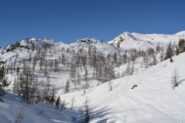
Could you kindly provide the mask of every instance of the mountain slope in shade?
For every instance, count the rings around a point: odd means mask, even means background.
[[[20,97],[10,94],[6,94],[4,98],[4,103],[0,102],[0,122],[3,123],[74,123],[74,119],[73,118],[79,115],[81,115],[80,114],[76,112],[69,109],[64,109],[63,111],[57,110],[52,106],[50,106],[46,104],[40,104],[28,105],[24,103]]]

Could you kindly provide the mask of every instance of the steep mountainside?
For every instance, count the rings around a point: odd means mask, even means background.
[[[3,120],[3,123],[38,123],[36,121],[50,123],[81,123],[81,121],[88,120],[92,123],[174,123],[185,122],[184,113],[185,108],[184,106],[185,100],[184,91],[184,72],[185,66],[184,62],[185,54],[185,32],[180,32],[172,35],[156,34],[142,34],[125,32],[117,37],[113,40],[107,43],[96,39],[81,39],[75,42],[68,44],[61,42],[55,42],[54,40],[43,38],[30,38],[22,40],[16,43],[0,49],[0,58],[4,61],[5,72],[7,79],[10,84],[6,89],[7,93],[4,98],[4,103],[0,101],[0,120]]]

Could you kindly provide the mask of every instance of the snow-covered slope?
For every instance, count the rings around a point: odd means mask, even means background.
[[[66,94],[60,93],[61,99],[67,101],[67,107],[71,108],[71,100],[74,100],[74,107],[81,109],[84,105],[84,103],[87,99],[89,107],[91,123],[157,123],[181,123],[185,122],[185,116],[184,118],[185,110],[185,97],[184,93],[185,87],[184,83],[185,81],[184,75],[185,65],[185,53],[173,57],[174,62],[172,63],[168,60],[158,64],[145,70],[131,76],[127,76],[122,78],[116,79],[111,81],[112,91],[110,91],[110,83],[106,83],[102,85],[86,90],[85,96],[83,91],[79,91]],[[66,109],[62,112],[46,105],[42,105],[38,104],[34,105],[24,105],[21,101],[19,97],[14,96],[7,94],[4,99],[6,103],[0,103],[0,118],[3,123],[14,123],[19,115],[20,119],[19,120],[23,123],[69,123],[75,122],[73,117],[78,117],[79,113],[72,111]],[[174,89],[173,90],[171,80],[175,69],[178,73],[178,81],[182,82],[179,86]],[[132,87],[136,85],[134,89]]]
[[[91,55],[93,58],[92,54],[95,56],[102,56],[106,57],[108,55],[116,53],[118,54],[121,53],[121,49],[115,47],[109,44],[96,39],[82,39],[70,44],[65,44],[61,42],[54,42],[53,40],[47,39],[29,38],[31,39],[25,39],[13,45],[10,45],[2,50],[2,54],[0,57],[5,61],[7,61],[5,66],[10,69],[15,69],[18,67],[22,67],[24,62],[31,60],[30,66],[35,67],[35,73],[40,75],[39,78],[42,78],[43,81],[46,81],[46,77],[44,80],[43,77],[43,72],[44,74],[43,68],[47,68],[48,76],[50,79],[52,85],[54,84],[60,92],[64,92],[65,85],[67,80],[70,80],[69,73],[70,75],[71,64],[76,64],[77,60],[79,62],[81,62],[77,64],[82,64],[82,59],[85,65],[86,64],[89,56],[87,55]],[[14,84],[16,80],[16,75],[11,73],[10,72],[8,80],[12,82],[10,88],[13,88]],[[77,68],[79,72],[79,76],[82,76],[80,81],[84,81],[83,79],[84,71],[84,67],[79,66],[78,68]],[[99,83],[97,80],[92,80],[90,86],[92,85],[93,86]],[[70,85],[70,89],[74,89],[74,83]],[[54,64],[58,64],[55,67],[56,71],[53,71],[54,67],[53,69]],[[89,73],[93,71],[87,66],[87,70],[89,68],[90,70],[87,72]],[[89,74],[88,79],[89,79],[93,78]],[[42,67],[41,69],[40,65],[42,61]],[[50,68],[44,66],[51,66]],[[81,87],[75,87],[77,89]],[[36,63],[33,65],[34,61]]]
[[[175,35],[184,37],[185,35],[185,31],[179,31],[181,32],[177,32]]]
[[[176,123],[180,123],[185,122],[185,116],[184,118],[185,110],[185,96],[184,92],[185,88],[185,78],[184,74],[185,66],[185,53],[184,53],[174,57],[174,62],[172,63],[168,60],[158,64],[144,71],[139,72],[133,76],[129,76],[113,80],[112,85],[113,90],[110,92],[110,84],[106,83],[97,87],[88,90],[86,94],[87,95],[83,95],[83,91],[61,95],[62,99],[68,100],[70,102],[71,98],[75,97],[76,102],[75,103],[76,106],[82,106],[86,99],[88,100],[91,111],[91,123],[112,123],[110,122],[119,123]],[[175,69],[178,73],[178,82],[181,82],[178,87],[172,89],[172,79]],[[131,88],[135,85],[138,85],[133,89]]]
[[[144,50],[150,48],[155,48],[157,44],[159,44],[163,46],[165,46],[170,43],[168,42],[174,43],[176,44],[179,40],[181,38],[185,38],[185,33],[184,31],[173,34],[145,34],[133,33],[125,32],[121,34],[111,41],[109,43],[114,45],[114,46],[118,47],[118,46],[124,49],[133,49]]]
[[[22,123],[34,123],[41,122],[52,123],[75,122],[72,117],[78,117],[81,110],[84,106],[84,102],[87,100],[89,106],[91,123],[175,123],[185,122],[184,114],[185,114],[184,76],[185,64],[185,52],[173,57],[174,62],[172,64],[168,58],[165,62],[163,57],[161,57],[166,49],[159,51],[147,51],[147,49],[151,48],[155,49],[157,45],[165,47],[170,43],[177,44],[180,38],[185,38],[185,32],[180,32],[172,35],[154,34],[147,34],[131,33],[125,32],[108,43],[106,43],[96,39],[82,39],[70,44],[65,44],[61,42],[54,42],[53,40],[32,38],[23,40],[13,45],[11,45],[1,50],[1,56],[4,61],[6,61],[5,67],[7,68],[8,78],[11,83],[8,89],[16,92],[16,82],[18,83],[21,72],[29,68],[37,78],[33,82],[39,83],[38,94],[43,95],[44,91],[55,89],[56,91],[56,96],[60,96],[62,101],[66,102],[66,110],[62,112],[58,111],[47,105],[40,104],[32,105],[25,105],[21,102],[20,98],[9,94],[5,96],[5,103],[0,103],[0,119],[5,123],[14,123],[19,112],[23,110],[28,115],[23,115]],[[175,69],[178,73],[178,81],[181,82],[178,87],[173,90],[171,80]],[[113,71],[116,74],[121,74],[125,72],[123,75],[116,75],[113,80],[110,80],[108,75],[112,75]],[[130,49],[143,50],[146,52],[126,51]],[[135,72],[126,74],[127,67]],[[72,111],[67,109],[73,106],[74,109],[79,109],[74,111]],[[102,77],[107,77],[106,81],[102,81]],[[66,90],[67,84],[70,80],[67,92]],[[156,63],[149,65],[152,60]],[[53,88],[49,87],[54,84]],[[26,68],[22,70],[23,66]]]
[[[80,114],[76,112],[69,109],[64,109],[63,111],[57,110],[52,106],[51,106],[44,104],[40,104],[28,105],[22,102],[21,98],[17,96],[10,94],[6,94],[4,98],[4,103],[0,102],[0,122],[3,123],[72,123],[76,122],[73,120]]]
[[[88,39],[81,39],[73,43],[69,44],[69,49],[73,49],[77,52],[80,52],[78,51],[82,50],[86,52],[90,52],[88,51],[89,49],[93,51],[93,50],[97,50],[95,51],[100,53],[107,54],[112,54],[120,52],[120,49],[117,48],[105,42],[95,39],[90,39],[86,38]]]
[[[43,47],[45,45],[54,45],[54,41],[50,39],[44,38],[45,39],[37,38],[28,38],[30,39],[25,39],[21,41],[20,40],[20,45],[23,46],[31,47],[30,46],[31,44],[35,44],[37,46]]]

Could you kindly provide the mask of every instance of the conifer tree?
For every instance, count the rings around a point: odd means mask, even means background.
[[[85,107],[84,105],[85,110],[84,113],[84,121],[81,123],[89,123],[90,119],[90,115],[89,110],[88,101],[86,99],[85,103]]]
[[[53,87],[52,91],[52,95],[49,102],[51,103],[49,104],[54,104],[55,100],[55,87]]]
[[[57,109],[59,108],[61,100],[59,95],[55,103],[55,105]]]
[[[173,62],[172,58],[173,54],[173,48],[170,42],[169,44],[166,51],[165,56],[165,60],[169,58],[170,58],[170,61]]]
[[[64,93],[68,93],[69,92],[70,84],[69,80],[67,80],[66,84],[64,90],[65,88]]]
[[[178,44],[179,52],[181,53],[185,51],[185,39],[180,39]]]
[[[0,101],[4,101],[2,100],[2,96],[4,96],[5,92],[4,87],[8,86],[8,85],[5,73],[5,69],[3,63],[4,65],[4,62],[0,60]]]
[[[53,104],[55,101],[55,96],[53,94],[50,99],[50,104]]]
[[[65,104],[65,100],[63,100],[61,104],[61,111],[65,108],[66,102]]]

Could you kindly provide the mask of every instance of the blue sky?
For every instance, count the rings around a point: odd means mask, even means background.
[[[171,34],[180,31],[185,30],[185,0],[0,0],[0,46],[15,42],[22,39],[29,37],[45,37],[53,39],[58,41],[62,41],[67,43],[72,42],[78,39],[87,37],[92,38],[92,37],[106,41],[110,40],[119,34],[126,31],[132,32],[147,33],[166,33]]]

